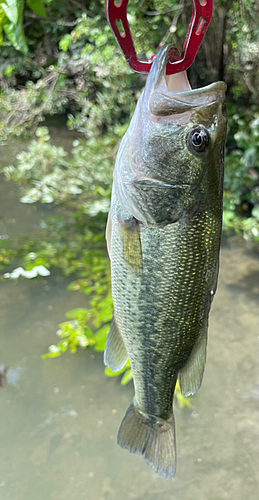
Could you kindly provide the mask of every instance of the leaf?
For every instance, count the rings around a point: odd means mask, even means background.
[[[16,23],[17,25],[19,15],[18,8],[18,2],[15,0],[5,0],[5,2],[3,2],[2,1],[1,6],[10,22],[15,25]]]
[[[175,396],[177,400],[177,402],[180,408],[182,409],[186,407],[188,408],[192,408],[192,406],[193,398],[183,396],[180,389],[179,380],[177,380],[177,383],[175,389]]]
[[[129,369],[131,365],[130,364],[130,360],[128,359],[126,363],[122,369],[117,372],[115,372],[111,371],[107,366],[105,369],[105,375],[109,376],[110,377],[114,377],[119,375],[123,373],[128,369]]]
[[[117,372],[115,372],[111,371],[107,366],[105,369],[105,375],[109,377],[114,377],[118,376],[123,373],[124,373],[124,372],[126,368],[125,365],[122,369]]]
[[[187,397],[189,398],[187,398],[180,393],[182,392],[176,392],[175,395],[178,404],[181,409],[186,408],[184,407],[191,408],[192,408],[192,406],[193,398]]]
[[[49,352],[41,356],[43,358],[41,359],[52,358],[60,356],[61,352],[61,348],[59,346],[55,345],[51,345],[50,347],[49,345]]]
[[[133,376],[131,368],[129,369],[127,369],[124,374],[121,381],[121,385],[125,386],[126,385],[132,380]]]
[[[12,22],[2,25],[7,37],[15,48],[20,51],[24,54],[27,54],[28,48],[25,37],[23,27],[23,16],[24,0],[17,0],[18,10],[19,16],[16,24],[10,23]]]
[[[61,353],[59,352],[55,353],[47,353],[41,356],[42,358],[43,359],[52,358],[60,356]]]
[[[20,200],[21,203],[29,204],[34,203],[37,201],[39,201],[41,195],[40,191],[35,188],[33,188],[29,190],[26,195],[23,196]]]
[[[59,42],[59,47],[62,51],[66,52],[68,50],[69,46],[71,43],[73,39],[74,38],[70,35],[72,34],[66,34]]]
[[[30,8],[33,11],[37,14],[43,17],[46,17],[46,13],[42,0],[27,0],[27,4]]]
[[[94,337],[96,344],[94,348],[97,351],[102,352],[105,350],[106,342],[109,330],[109,325],[105,325],[97,331]]]
[[[10,65],[5,69],[4,74],[5,76],[10,77],[12,74],[15,68],[15,65]],[[0,43],[1,45],[1,40]]]
[[[82,308],[76,308],[72,310],[66,312],[66,317],[70,319],[83,319],[87,320],[89,318],[90,314],[88,309]]]
[[[94,337],[97,342],[104,339],[105,339],[106,341],[110,326],[109,325],[105,325],[96,332]]]
[[[84,335],[88,338],[89,342],[89,344],[93,345],[95,344],[94,335],[92,331],[89,327],[90,326],[84,325],[83,330],[84,328]],[[90,339],[92,339],[91,341],[90,343]]]
[[[94,346],[95,351],[102,352],[105,350],[106,340],[106,338],[102,339],[96,342],[95,347]]]
[[[256,206],[252,209],[252,216],[256,218],[258,222],[259,220],[259,207],[258,205]]]

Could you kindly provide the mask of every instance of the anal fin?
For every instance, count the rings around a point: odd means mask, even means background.
[[[122,369],[126,362],[128,358],[128,354],[124,343],[121,335],[117,326],[114,316],[113,317],[111,323],[104,354],[104,364],[109,367],[111,371],[116,372]]]
[[[181,369],[178,376],[181,390],[181,392],[185,397],[195,394],[201,386],[206,360],[207,334],[207,325],[204,331],[203,331],[199,340],[194,347],[189,359],[185,366]]]

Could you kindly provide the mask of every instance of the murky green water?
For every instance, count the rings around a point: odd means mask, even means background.
[[[258,427],[259,392],[258,375],[258,322],[259,258],[244,240],[235,237],[224,241],[222,247],[219,285],[210,316],[208,358],[202,387],[193,400],[193,410],[175,408],[178,458],[177,477],[170,482],[160,478],[139,457],[119,448],[116,443],[116,432],[133,395],[133,386],[122,387],[117,379],[105,379],[102,355],[81,350],[75,355],[67,354],[54,360],[42,360],[41,356],[56,339],[55,334],[58,323],[63,321],[66,310],[86,305],[84,296],[66,290],[66,285],[72,280],[63,277],[56,271],[46,278],[41,277],[30,281],[22,279],[0,283],[0,365],[8,365],[7,385],[0,389],[0,500],[7,500],[233,500],[259,500],[258,482],[259,460]],[[18,201],[17,188],[0,182],[1,215],[0,234],[6,233],[15,240],[17,234],[30,234],[40,229],[41,221],[53,213],[51,207],[36,205],[21,205]]]

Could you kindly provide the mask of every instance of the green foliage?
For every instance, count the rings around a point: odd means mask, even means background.
[[[1,240],[0,259],[0,269],[5,270],[6,266],[11,264],[15,259],[19,259],[25,270],[30,270],[37,266],[43,266],[49,269],[53,267],[60,269],[67,277],[74,273],[80,278],[79,282],[71,283],[70,290],[83,290],[90,294],[95,289],[100,296],[106,293],[109,288],[110,277],[109,276],[109,267],[107,254],[105,249],[104,228],[107,215],[101,212],[94,216],[87,214],[83,208],[77,211],[67,208],[67,212],[66,216],[53,216],[43,223],[41,231],[35,236],[31,236],[28,240],[27,236],[21,237],[15,249],[10,240]],[[88,281],[83,279],[88,276]]]
[[[15,49],[22,52],[23,54],[27,54],[28,50],[27,42],[25,37],[23,25],[24,5],[24,0],[5,0],[0,3],[0,46],[5,44],[7,42],[4,41],[3,34],[4,33]],[[30,9],[41,16],[45,16],[46,14],[42,0],[27,0],[27,4]]]
[[[78,308],[67,312],[66,315],[70,320],[60,324],[57,334],[62,340],[56,345],[49,346],[49,353],[42,355],[43,359],[58,356],[69,349],[73,353],[75,353],[78,347],[87,348],[93,348],[97,351],[104,351],[104,350],[109,328],[109,324],[105,324],[94,333],[90,327],[86,324],[92,319],[96,324],[96,319],[99,319],[98,316],[94,316],[96,310],[95,306],[91,309]],[[112,314],[112,300],[110,300],[110,311],[106,310],[105,314],[111,318]]]
[[[68,113],[68,126],[83,133],[89,138],[100,138],[100,146],[105,140],[106,136],[121,138],[128,125],[128,118],[133,113],[140,87],[135,76],[125,64],[108,25],[98,16],[91,18],[84,14],[77,20],[76,26],[70,34],[66,34],[59,42],[59,47],[66,52],[60,55],[59,63],[63,68],[70,60],[70,65],[81,63],[89,67],[84,86],[84,90],[75,97],[78,111],[72,115]]]
[[[77,194],[88,193],[84,198],[90,198],[102,194],[102,201],[92,203],[88,210],[98,210],[108,211],[112,170],[110,164],[110,158],[113,158],[112,148],[114,144],[114,139],[107,139],[102,148],[98,147],[98,141],[92,139],[85,145],[79,141],[75,141],[72,151],[72,158],[67,159],[67,154],[63,148],[51,145],[49,133],[47,127],[41,127],[36,130],[37,140],[33,140],[29,145],[27,152],[21,152],[17,157],[18,162],[16,166],[11,165],[3,168],[6,178],[14,181],[24,186],[24,195],[20,201],[24,203],[33,203],[37,201],[45,203],[70,201]],[[94,163],[97,168],[92,168]],[[105,145],[105,157],[103,154]],[[86,201],[81,198],[80,202]]]
[[[26,54],[28,50],[23,28],[23,18],[24,0],[6,0],[0,3],[0,45],[4,44],[3,34],[4,32],[8,39],[16,49]]]
[[[192,407],[193,398],[183,396],[180,389],[179,380],[177,380],[177,382],[175,390],[175,395],[178,405],[181,409],[186,408],[184,407],[191,409]]]
[[[259,241],[259,227],[257,214],[259,205],[259,111],[255,105],[251,109],[245,110],[235,105],[230,105],[228,110],[229,118],[229,125],[227,143],[227,153],[225,161],[224,208],[223,229],[228,230],[233,230],[249,239]]]
[[[46,15],[46,13],[44,5],[42,0],[27,0],[27,4],[30,9],[40,16],[45,17]]]
[[[13,261],[17,254],[17,253],[15,250],[7,248],[4,248],[4,244],[5,246],[7,242],[5,241],[6,242],[1,241],[0,256],[0,270],[4,269],[7,266]]]
[[[98,349],[100,334],[98,337],[98,331],[95,336],[90,328],[84,323],[89,320],[91,316],[91,311],[82,308],[78,308],[67,312],[66,315],[70,320],[60,324],[57,334],[62,340],[56,345],[51,345],[49,348],[49,353],[42,356],[44,358],[56,357],[69,349],[72,353],[76,352],[78,346],[85,348],[94,346]]]
[[[223,231],[227,232],[231,230],[236,233],[242,236],[247,240],[252,240],[255,242],[259,242],[259,227],[258,206],[252,210],[252,216],[248,218],[242,218],[238,216],[231,210],[224,210],[223,215]]]
[[[226,42],[225,51],[226,55],[225,62],[226,73],[231,85],[231,89],[234,99],[238,99],[250,95],[251,102],[258,101],[258,95],[259,75],[258,71],[259,59],[259,34],[258,30],[259,10],[259,5],[257,0],[251,0],[241,1],[236,1],[226,2],[228,10],[227,17],[226,31],[225,44]]]
[[[9,136],[24,136],[29,134],[29,130],[34,130],[39,122],[44,120],[43,115],[47,114],[62,113],[67,102],[67,96],[56,92],[56,87],[62,78],[59,73],[53,72],[36,83],[28,81],[24,89],[18,92],[16,90],[8,88],[5,92],[0,93],[0,141],[6,141]],[[6,66],[5,71],[12,73],[12,66]]]
[[[36,18],[32,27],[30,10],[24,12],[28,32],[27,36],[30,43],[30,55],[43,61],[37,64],[27,57],[20,60],[14,71],[10,70],[14,63],[3,62],[2,72],[7,78],[3,80],[4,95],[0,103],[0,119],[4,124],[0,130],[0,134],[5,141],[9,134],[21,134],[37,124],[47,113],[59,113],[66,109],[68,113],[68,126],[84,133],[88,137],[104,137],[107,131],[113,136],[122,137],[115,128],[121,125],[127,125],[144,82],[144,77],[135,74],[128,68],[106,20],[104,0],[95,2],[88,1],[86,7],[78,2],[73,7],[58,0],[47,4],[46,9],[47,16],[38,23]],[[194,85],[210,83],[218,77],[225,78],[229,86],[230,98],[254,102],[258,97],[258,36],[259,9],[255,0],[249,0],[245,3],[217,0],[214,5],[214,16],[204,42],[189,73]],[[128,16],[138,55],[147,59],[158,50],[162,39],[163,43],[172,42],[181,47],[183,43],[189,20],[191,5],[182,5],[176,0],[153,2],[147,0],[128,5]],[[17,97],[10,91],[20,73],[26,76],[26,83],[21,90],[15,90]],[[30,0],[30,7],[34,6],[34,11],[39,13],[40,0]],[[225,59],[222,64],[220,59],[224,45]],[[15,6],[18,0],[11,0]],[[16,112],[12,113],[14,106]]]
[[[15,65],[10,65],[5,69],[4,74],[5,76],[10,77],[12,74],[15,68]]]

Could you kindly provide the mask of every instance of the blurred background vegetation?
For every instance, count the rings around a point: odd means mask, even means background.
[[[89,309],[76,309],[67,313],[67,320],[58,327],[60,342],[51,346],[47,356],[54,357],[69,349],[74,353],[78,346],[103,351],[112,313],[109,271],[109,264],[105,248],[104,232],[110,198],[113,166],[120,141],[125,132],[146,79],[145,75],[135,74],[129,69],[106,21],[104,0],[0,0],[0,140],[2,145],[11,144],[19,137],[26,138],[26,149],[18,154],[13,165],[1,167],[2,176],[21,185],[21,203],[49,203],[62,204],[64,216],[51,216],[42,229],[41,238],[21,240],[14,248],[8,239],[0,241],[0,265],[2,281],[20,274],[6,273],[7,267],[19,263],[28,272],[39,266],[49,269],[55,266],[74,278],[69,288],[89,295]],[[214,12],[210,26],[194,63],[187,73],[194,89],[222,79],[228,84],[227,107],[229,124],[227,138],[223,230],[228,233],[238,233],[258,245],[259,237],[259,6],[258,0],[214,0]],[[165,43],[174,43],[181,51],[191,15],[191,0],[129,0],[128,17],[138,55],[148,59]],[[41,123],[51,115],[59,115],[61,124],[78,133],[70,153],[52,144],[48,128]],[[130,367],[126,365],[121,383],[127,383],[131,377]]]

